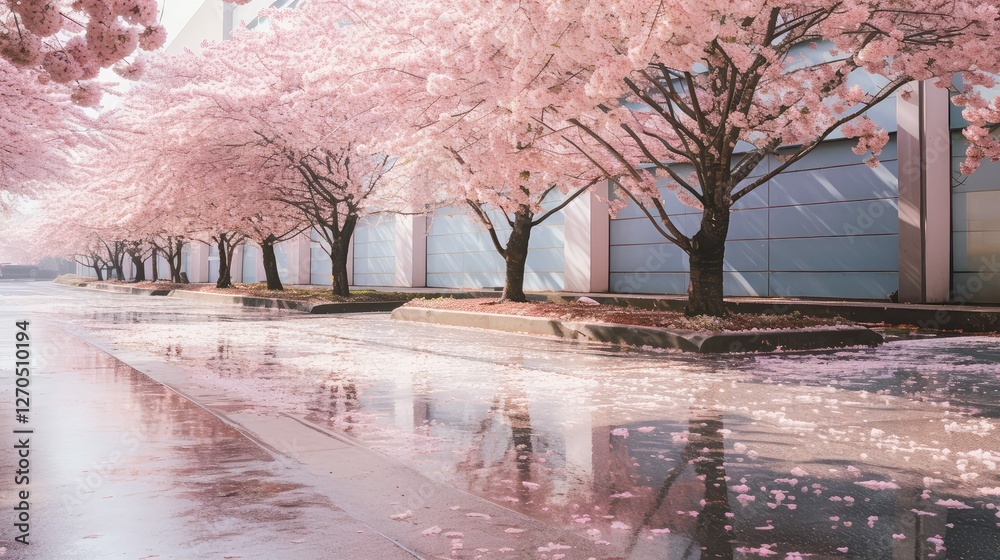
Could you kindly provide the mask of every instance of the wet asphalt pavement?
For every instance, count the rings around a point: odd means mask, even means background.
[[[1000,338],[959,337],[896,341],[875,349],[733,357],[684,356],[499,333],[389,321],[388,315],[313,316],[90,291],[43,283],[0,283],[0,358],[5,363],[0,428],[9,434],[0,485],[7,513],[0,538],[9,558],[677,558],[1000,558],[1000,442],[995,428],[1000,409]],[[12,430],[30,428],[30,546],[15,542],[17,440]],[[14,360],[16,320],[30,320],[32,365],[29,423],[16,423]],[[354,458],[362,471],[378,474],[382,459],[399,464],[393,475],[354,477],[333,467]],[[343,439],[343,444],[288,445],[301,431]],[[429,480],[427,498],[415,501],[393,482]]]

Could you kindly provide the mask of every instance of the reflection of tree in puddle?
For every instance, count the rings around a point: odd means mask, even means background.
[[[312,418],[320,420],[334,428],[350,434],[361,420],[360,416],[362,408],[359,398],[359,391],[355,382],[351,379],[339,374],[334,374],[325,380],[308,406]]]
[[[689,419],[685,444],[673,453],[663,450],[654,466],[640,463],[629,448],[630,440],[644,452],[651,438],[636,430],[631,440],[622,437],[624,430],[601,426],[593,429],[593,445],[589,465],[569,465],[563,452],[542,451],[552,445],[546,429],[533,425],[528,398],[522,384],[511,384],[495,396],[487,416],[481,420],[473,435],[472,446],[457,467],[473,492],[543,520],[565,524],[586,532],[590,537],[628,555],[634,551],[647,558],[649,546],[664,546],[659,538],[655,544],[646,540],[651,535],[671,532],[671,557],[689,557],[733,559],[734,551],[723,438],[721,413],[701,410]]]
[[[489,411],[472,435],[473,445],[464,459],[456,466],[458,471],[465,474],[472,491],[486,496],[507,506],[529,512],[540,510],[545,504],[534,500],[534,495],[545,496],[551,489],[551,483],[546,480],[550,471],[535,460],[536,443],[533,438],[531,413],[528,408],[528,401],[523,385],[508,386],[494,397]]]
[[[731,531],[727,514],[731,514],[728,498],[728,488],[724,457],[723,436],[721,432],[723,425],[720,413],[717,417],[701,421],[697,418],[692,418],[689,429],[691,433],[690,440],[681,455],[682,459],[691,457],[699,477],[704,477],[705,504],[698,518],[698,524],[695,534],[696,540],[702,544],[702,558],[733,558]]]
[[[649,547],[640,541],[645,530],[652,530],[656,533],[671,531],[670,557],[691,558],[733,559],[732,519],[725,463],[723,424],[721,413],[711,410],[702,410],[691,414],[688,423],[688,432],[673,439],[679,442],[688,439],[679,452],[676,466],[668,469],[658,488],[643,487],[636,484],[629,490],[622,490],[602,497],[613,504],[609,511],[632,529],[624,545],[629,552]],[[626,440],[616,437],[611,444],[627,448]],[[614,499],[626,492],[634,496],[627,499]]]
[[[943,485],[926,498],[921,489],[905,484],[911,475],[901,472],[891,474],[846,469],[844,464],[814,464],[805,472],[782,460],[779,449],[789,443],[781,437],[770,443],[772,459],[756,458],[739,443],[726,461],[724,414],[716,409],[693,410],[683,424],[661,420],[645,425],[595,426],[589,465],[570,464],[569,451],[539,409],[533,418],[527,394],[521,385],[504,386],[473,433],[472,446],[456,467],[471,491],[542,520],[576,528],[608,547],[609,553],[631,558],[680,558],[725,559],[778,556],[825,558],[889,558],[942,559],[951,547],[959,554],[946,557],[991,559],[1000,539],[993,511],[984,502],[965,499],[976,509],[958,510],[935,504],[955,498]],[[890,478],[897,481],[901,488],[875,489],[856,483]]]
[[[178,344],[167,344],[163,350],[162,355],[169,360],[174,359],[179,359],[183,358],[183,349],[182,345]]]

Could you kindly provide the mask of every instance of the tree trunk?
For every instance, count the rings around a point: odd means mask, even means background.
[[[177,268],[174,260],[171,255],[167,260],[168,267],[169,269],[170,281],[174,283],[181,283],[180,272]]]
[[[171,269],[172,281],[178,283],[184,282],[181,275],[183,265],[182,261],[183,241],[177,240],[173,246],[173,252],[171,260]]]
[[[274,248],[276,237],[272,234],[265,238],[261,243],[263,266],[265,272],[268,290],[283,290],[283,286],[281,282]],[[346,269],[345,271],[345,279],[346,277]]]
[[[124,262],[124,256],[122,256],[122,259],[116,260],[113,265],[117,278],[121,281],[125,281],[124,268],[123,260]]]
[[[532,224],[533,214],[528,206],[522,205],[515,214],[514,224],[505,250],[504,258],[506,263],[504,288],[500,300],[504,301],[525,302],[526,298],[523,290],[525,270]]]
[[[132,263],[135,269],[135,273],[134,282],[143,282],[146,280],[144,263],[142,258],[141,253],[137,252],[130,255]]]
[[[346,297],[350,296],[348,268],[348,252],[345,244],[335,243],[331,250],[331,268],[332,290],[333,295]]]
[[[689,298],[686,314],[690,316],[705,315],[720,317],[726,314],[723,296],[723,267],[726,238],[728,234],[729,220],[729,210],[714,210],[706,208],[703,214],[700,231],[693,237],[693,246],[690,256],[690,275]]]
[[[346,217],[344,225],[335,234],[330,247],[332,291],[335,296],[350,297],[350,292],[349,288],[350,280],[348,273],[348,262],[350,242],[359,217],[355,214],[351,214]]]
[[[231,260],[227,258],[230,253],[227,234],[222,233],[217,238],[217,246],[219,257],[219,276],[216,283],[216,289],[232,288],[231,269]]]
[[[169,268],[170,281],[176,283],[182,283],[181,275],[182,267],[182,254],[183,242],[179,241],[173,241],[172,239],[168,241],[166,250],[164,256]]]
[[[152,281],[158,281],[158,254],[155,248],[151,253],[151,267]]]
[[[102,270],[103,266],[100,262],[95,260],[93,265],[91,265],[95,272],[98,281],[103,281],[104,279],[103,271]]]

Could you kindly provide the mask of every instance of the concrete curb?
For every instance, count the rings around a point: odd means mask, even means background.
[[[125,286],[91,283],[78,283],[74,284],[62,284],[66,285],[119,293],[150,296],[166,296],[170,294],[170,290],[157,290],[138,288]]]
[[[156,290],[109,284],[85,283],[64,284],[65,285],[124,294],[147,296],[162,296],[188,300],[255,308],[262,308],[295,311],[311,314],[327,314],[389,312],[405,304],[405,301],[374,302],[341,302],[319,303],[271,298],[264,298],[185,290]]]
[[[243,306],[244,307],[275,309],[298,311],[309,313],[313,304],[299,301],[252,297],[235,295],[183,290],[172,290],[168,297],[196,301]]]
[[[310,314],[362,313],[383,312],[390,312],[406,304],[406,301],[387,301],[385,302],[351,302],[311,304]]]
[[[408,307],[401,307],[392,312],[391,318],[396,320],[432,323],[463,327],[474,327],[502,331],[555,336],[568,339],[677,350],[701,353],[763,352],[779,350],[811,350],[860,346],[874,346],[883,342],[882,336],[866,328],[850,326],[814,328],[806,330],[769,330],[735,333],[713,333],[613,324],[560,321],[555,319]]]
[[[785,314],[795,312],[814,317],[829,318],[839,317],[861,323],[884,323],[894,325],[911,325],[924,329],[973,333],[987,333],[1000,332],[1000,308],[938,304],[906,304],[870,301],[809,301],[726,298],[726,308],[733,313],[766,313]],[[604,305],[616,305],[645,309],[658,309],[682,312],[687,304],[686,298],[668,296],[658,297],[636,297],[599,294],[584,294]],[[578,300],[579,295],[552,294],[543,299],[554,302],[572,302]]]

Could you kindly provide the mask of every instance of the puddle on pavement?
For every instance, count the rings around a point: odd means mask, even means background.
[[[145,324],[140,330],[97,315],[81,324],[126,351],[148,353],[188,371],[197,382],[226,390],[235,400],[296,413],[350,435],[427,473],[509,508],[575,530],[608,547],[609,557],[650,558],[995,558],[1000,546],[1000,452],[994,423],[1000,389],[1000,341],[980,337],[895,342],[876,350],[709,359],[632,353],[482,332],[394,324],[382,317],[347,317],[322,321],[290,318],[221,323],[213,319],[173,317],[178,324]]]

